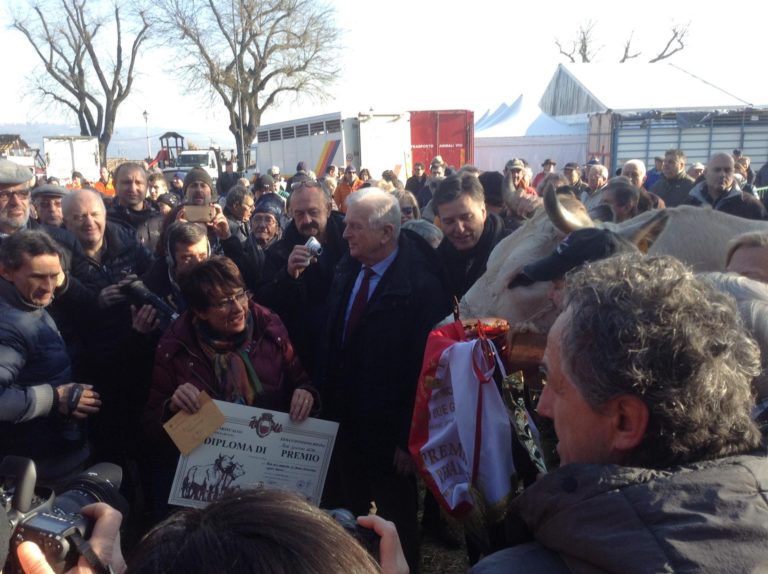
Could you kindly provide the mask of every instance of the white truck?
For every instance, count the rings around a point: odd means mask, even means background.
[[[99,180],[100,174],[99,143],[97,137],[91,136],[49,136],[43,138],[44,155],[46,166],[46,177],[57,177],[63,186],[71,181],[72,171],[79,171],[86,180],[94,182]]]
[[[212,148],[210,149],[186,150],[180,152],[176,157],[174,166],[164,168],[163,171],[167,179],[172,178],[173,174],[180,171],[185,173],[196,167],[202,168],[208,173],[215,184],[221,171],[221,165],[218,151]]]
[[[375,179],[380,178],[383,171],[392,170],[404,181],[411,168],[411,147],[410,116],[409,112],[395,113],[359,113],[355,116],[345,117],[342,112],[337,112],[260,126],[257,135],[257,142],[251,145],[249,167],[246,174],[249,178],[256,173],[266,173],[271,166],[277,165],[283,175],[291,175],[299,161],[305,161],[318,178],[323,176],[327,167],[332,164],[343,168],[351,164],[358,168],[367,168]]]

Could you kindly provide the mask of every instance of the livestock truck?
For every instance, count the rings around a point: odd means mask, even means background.
[[[466,164],[474,164],[474,112],[469,110],[426,110],[426,111],[410,111],[411,142],[412,158],[414,163],[420,162],[428,167],[434,157],[440,155],[448,166],[458,168]]]
[[[434,156],[441,155],[447,164],[457,167],[474,161],[474,112],[466,110],[433,110],[385,114],[370,112],[349,116],[338,112],[261,126],[257,134],[257,142],[251,145],[248,177],[257,172],[265,173],[272,165],[278,166],[283,174],[291,174],[299,161],[306,161],[319,178],[330,164],[345,167],[350,164],[358,168],[367,167],[374,178],[379,178],[384,170],[393,170],[403,182],[411,174],[412,164],[418,161],[428,165]]]
[[[272,165],[278,166],[283,174],[293,174],[297,163],[304,160],[319,178],[324,174],[329,165],[344,167],[351,164],[358,168],[368,168],[374,178],[379,178],[384,170],[393,170],[402,180],[411,166],[409,116],[407,112],[389,114],[369,112],[346,117],[342,112],[337,112],[260,126],[257,135],[257,142],[251,145],[249,167],[245,175],[250,176],[257,172],[265,174]]]

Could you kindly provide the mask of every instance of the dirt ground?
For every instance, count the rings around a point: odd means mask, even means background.
[[[422,538],[421,553],[421,574],[462,574],[466,572],[468,568],[468,562],[466,550],[463,544],[460,549],[450,550],[438,544],[428,536]],[[425,494],[425,489],[422,481],[420,479],[419,484],[419,491],[420,507]],[[419,513],[419,519],[421,522],[422,509],[420,508]]]
[[[465,548],[454,550],[449,550],[428,540],[422,544],[421,551],[421,574],[462,574],[466,572],[468,567],[468,562]]]

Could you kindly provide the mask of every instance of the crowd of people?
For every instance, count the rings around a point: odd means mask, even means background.
[[[117,462],[124,470],[123,492],[132,508],[123,529],[130,572],[237,570],[233,561],[300,560],[292,571],[375,571],[364,555],[346,554],[326,570],[302,540],[316,538],[321,553],[352,540],[316,535],[327,521],[298,499],[266,491],[225,498],[203,511],[176,513],[167,503],[179,453],[162,427],[176,412],[197,412],[203,390],[214,399],[289,413],[294,422],[315,416],[340,423],[321,505],[365,516],[374,500],[380,517],[360,520],[382,536],[381,568],[386,572],[419,572],[422,530],[456,545],[434,498],[427,492],[422,523],[418,519],[418,479],[408,439],[427,337],[485,272],[493,249],[535,214],[549,194],[583,206],[597,222],[624,222],[645,211],[689,204],[751,219],[766,219],[766,209],[747,159],[740,153],[715,153],[694,179],[683,150],[670,149],[650,172],[642,160],[626,160],[614,177],[595,159],[587,163],[544,161],[538,174],[524,159],[512,158],[499,172],[448,166],[438,155],[428,168],[418,162],[405,182],[389,169],[379,179],[351,164],[314,175],[303,161],[285,183],[277,166],[249,180],[237,176],[231,162],[215,183],[203,168],[174,173],[171,178],[128,161],[91,184],[77,176],[69,186],[35,181],[27,169],[0,159],[0,456],[21,455],[36,462],[38,484],[59,490],[92,462]],[[733,241],[721,275],[738,278],[738,289],[720,277],[700,277],[671,256],[642,257],[636,246],[606,228],[575,231],[547,258],[525,262],[510,288],[546,281],[559,315],[548,335],[542,367],[546,383],[532,417],[554,422],[560,466],[529,485],[507,509],[508,529],[487,548],[466,544],[475,572],[548,572],[749,571],[768,561],[767,467],[761,445],[767,400],[760,349],[768,350],[768,229]],[[96,545],[109,547],[101,559],[123,569],[114,514],[99,507],[93,517],[107,515],[108,527],[95,530]],[[267,536],[258,551],[223,539],[261,540],[265,523],[282,529],[286,550],[280,555]],[[307,530],[282,518],[281,511],[306,517]]]

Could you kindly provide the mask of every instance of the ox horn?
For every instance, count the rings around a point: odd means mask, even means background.
[[[581,220],[562,205],[558,198],[557,193],[554,187],[550,186],[546,191],[544,195],[544,204],[547,215],[555,227],[564,233],[569,234],[576,230],[592,226]]]
[[[669,215],[666,210],[662,209],[656,212],[653,216],[644,221],[635,221],[635,217],[625,225],[616,230],[617,234],[637,245],[643,253],[647,253],[650,246],[657,239],[668,223]]]

